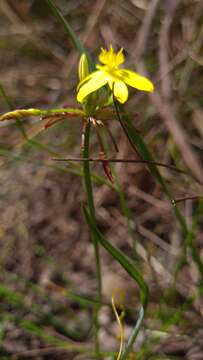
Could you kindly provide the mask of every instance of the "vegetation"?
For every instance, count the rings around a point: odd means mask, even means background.
[[[201,251],[203,208],[201,149],[202,125],[201,95],[203,83],[199,80],[202,69],[201,49],[202,41],[202,4],[198,2],[168,2],[122,1],[118,3],[102,1],[72,2],[48,0],[42,3],[36,0],[29,4],[4,1],[0,6],[3,16],[1,21],[7,30],[2,36],[2,73],[0,90],[1,94],[1,181],[2,214],[1,227],[1,279],[0,294],[1,302],[0,353],[3,359],[35,358],[40,359],[184,359],[195,360],[202,355],[201,336],[203,263]],[[122,68],[125,57],[127,64]]]

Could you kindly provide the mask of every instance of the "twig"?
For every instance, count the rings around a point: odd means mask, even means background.
[[[161,167],[165,167],[170,169],[187,175],[187,172],[183,171],[185,170],[180,169],[175,166],[162,163],[153,161],[144,160],[126,159],[119,159],[109,158],[105,160],[109,161],[107,162],[118,163],[136,163],[151,164],[156,165]],[[81,162],[85,161],[94,162],[101,162],[103,161],[99,158],[52,158],[52,160],[59,161],[65,161],[70,162],[68,161]]]
[[[203,195],[193,195],[195,196],[191,196],[181,197],[173,200],[174,205],[175,204],[179,202],[190,200],[198,200],[203,199]]]

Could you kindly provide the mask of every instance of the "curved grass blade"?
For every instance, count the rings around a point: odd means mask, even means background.
[[[115,260],[121,264],[121,265],[126,271],[137,283],[140,289],[140,299],[142,304],[144,308],[147,306],[148,300],[148,288],[141,274],[136,270],[134,265],[127,256],[123,254],[120,250],[116,248],[108,241],[105,238],[98,229],[94,221],[91,217],[86,207],[84,206],[83,208],[86,220],[90,229],[94,234],[94,235],[97,239],[97,241],[112,255]]]

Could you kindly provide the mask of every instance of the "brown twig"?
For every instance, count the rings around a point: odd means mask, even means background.
[[[177,203],[189,200],[199,200],[203,199],[203,195],[193,195],[195,196],[191,196],[181,197],[173,200],[173,204],[175,205]]]
[[[168,168],[170,169],[187,175],[187,172],[183,171],[185,170],[180,169],[175,166],[162,163],[153,161],[144,160],[126,159],[119,159],[109,158],[105,160],[109,161],[107,162],[118,163],[136,163],[151,164],[156,165],[162,167]],[[94,162],[99,162],[103,161],[99,158],[54,158],[51,160],[60,161],[65,161],[70,162],[68,161],[81,162],[85,161]]]

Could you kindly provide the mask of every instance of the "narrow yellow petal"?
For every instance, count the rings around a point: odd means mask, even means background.
[[[108,80],[108,84],[111,90],[113,89],[114,84],[117,79],[113,78],[114,77],[109,76]]]
[[[99,61],[104,64],[111,67],[116,67],[116,68],[125,61],[125,58],[123,54],[123,48],[120,49],[119,52],[115,53],[114,49],[112,45],[110,45],[109,50],[108,50],[101,48],[101,52],[99,56]]]
[[[94,76],[95,76],[95,74],[99,71],[95,71],[91,73],[82,80],[80,81],[77,87],[77,91],[79,91],[79,90],[83,84],[84,84],[88,81]]]
[[[114,95],[120,103],[125,103],[128,97],[128,89],[124,82],[122,81],[117,80],[114,84],[113,89]]]
[[[90,80],[81,85],[81,86],[77,95],[77,101],[81,103],[82,103],[85,97],[91,93],[97,90],[103,86],[107,83],[108,79],[103,71],[96,71],[92,77],[91,76]]]
[[[99,61],[104,64],[106,64],[104,65],[108,64],[112,56],[112,52],[107,50],[103,48],[101,48],[101,52],[99,56]]]
[[[125,59],[125,57],[123,53],[123,49],[122,47],[116,55],[116,61],[115,59],[116,66],[118,66],[123,63],[124,63]]]
[[[123,69],[118,71],[119,75],[121,76],[123,81],[130,86],[136,88],[136,89],[145,91],[152,92],[154,91],[154,86],[150,80],[130,70]]]

